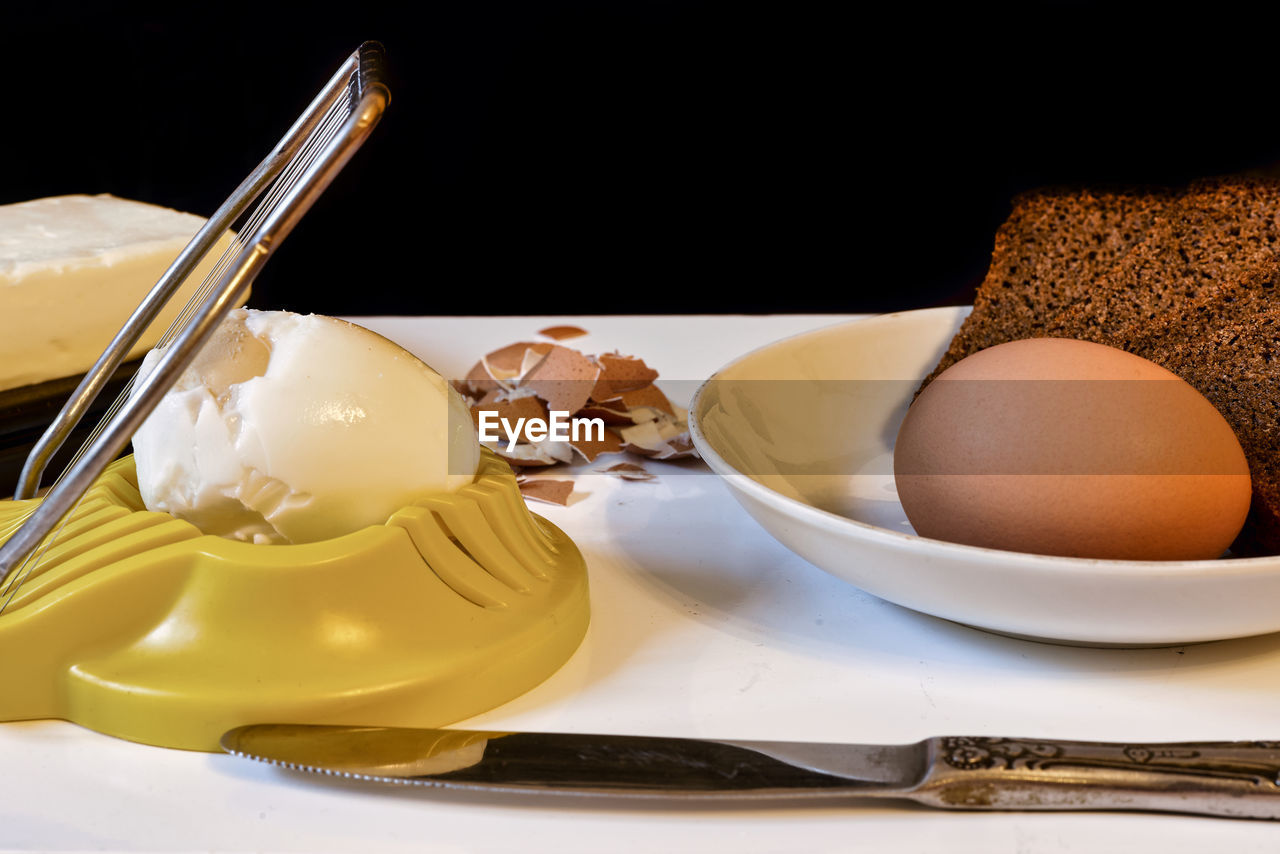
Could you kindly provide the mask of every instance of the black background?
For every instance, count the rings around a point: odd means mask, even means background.
[[[355,4],[340,13],[302,4],[242,6],[53,5],[6,10],[7,115],[0,144],[0,203],[62,193],[107,192],[208,215],[275,142],[347,54],[366,38],[385,43],[393,104],[372,139],[267,266],[254,291],[253,306],[337,314],[509,314],[880,311],[968,301],[985,268],[993,234],[1017,191],[1044,184],[1177,183],[1197,176],[1272,168],[1280,159],[1280,77],[1275,19],[1249,7],[1062,3],[974,6],[653,2]]]

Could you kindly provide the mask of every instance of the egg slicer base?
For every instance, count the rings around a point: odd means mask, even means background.
[[[239,725],[268,722],[387,726],[438,727],[487,711],[535,687],[558,669],[580,645],[590,619],[586,567],[580,552],[562,531],[527,510],[508,464],[486,451],[476,481],[455,493],[435,495],[397,511],[386,523],[314,544],[261,546],[205,535],[185,521],[143,508],[131,456],[116,462],[95,482],[38,568],[0,619],[0,671],[8,678],[0,703],[0,720],[60,718],[120,738],[168,747],[217,752],[220,734]],[[40,499],[0,503],[0,539],[10,536]]]

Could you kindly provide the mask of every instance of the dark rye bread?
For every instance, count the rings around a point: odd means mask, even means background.
[[[1239,554],[1280,554],[1280,306],[1265,307],[1260,313],[1251,313],[1243,303],[1236,303],[1243,316],[1231,322],[1224,311],[1221,325],[1191,337],[1169,335],[1147,350],[1146,357],[1176,373],[1203,394],[1221,412],[1235,432],[1248,459],[1253,489],[1253,501],[1245,527],[1232,549]]]
[[[1211,289],[1193,300],[1185,302],[1149,321],[1136,322],[1110,337],[1108,344],[1154,361],[1170,341],[1195,340],[1213,335],[1222,328],[1244,323],[1274,308],[1280,308],[1280,257],[1271,264],[1270,275],[1250,277],[1244,281],[1230,283]]]
[[[1278,268],[1277,250],[1280,246],[1280,183],[1258,180],[1235,179],[1200,182],[1161,213],[1143,239],[1099,277],[1094,286],[1071,305],[1048,318],[1041,333],[1046,336],[1076,338],[1121,346],[1117,336],[1136,326],[1156,324],[1161,317],[1222,288],[1238,285],[1249,287],[1274,279]]]
[[[989,269],[976,294],[974,307],[928,381],[957,361],[989,346],[1038,335],[1046,319],[1085,295],[1101,274],[1141,241],[1173,196],[1163,192],[1146,193],[1081,190],[1045,190],[1022,194],[1013,201],[1011,215],[997,232]]]

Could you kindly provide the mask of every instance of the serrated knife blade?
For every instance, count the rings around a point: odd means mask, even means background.
[[[992,810],[1146,810],[1244,818],[1280,819],[1280,742],[1107,743],[984,737],[940,737],[903,745],[828,744],[804,742],[716,740],[639,736],[273,724],[238,727],[224,734],[221,747],[231,754],[296,770],[376,782],[502,792],[535,792],[643,797],[745,798],[898,797],[941,808]]]

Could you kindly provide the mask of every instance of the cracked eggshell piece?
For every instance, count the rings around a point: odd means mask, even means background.
[[[654,383],[659,374],[641,359],[616,352],[592,356],[564,346],[542,342],[517,342],[484,355],[456,386],[466,396],[477,420],[481,410],[496,411],[499,417],[546,417],[549,410],[568,411],[572,417],[601,420],[605,427],[603,439],[581,439],[569,442],[521,441],[511,448],[507,441],[486,442],[493,451],[518,468],[576,462],[575,454],[588,463],[602,455],[629,452],[663,461],[698,456],[687,431],[687,412],[671,403]]]
[[[331,538],[383,522],[397,510],[428,494],[456,490],[473,481],[481,452],[466,404],[440,374],[394,343],[362,327],[332,317],[239,309],[232,312],[133,438],[140,491],[147,508],[189,520],[206,533],[259,543],[306,543]],[[163,351],[153,350],[144,361],[141,377],[151,370]]]

